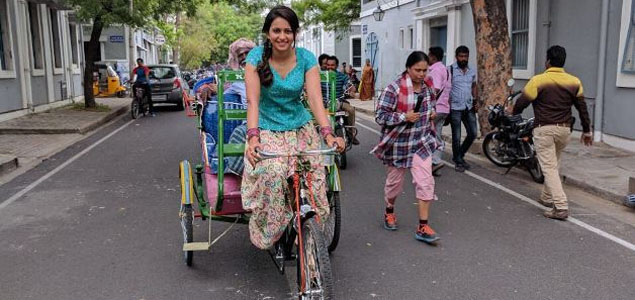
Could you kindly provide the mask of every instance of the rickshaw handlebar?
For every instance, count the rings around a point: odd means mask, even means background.
[[[309,156],[330,155],[334,155],[338,153],[336,151],[337,147],[328,148],[311,150],[293,152],[271,152],[260,150],[258,150],[258,154],[264,159],[276,158],[281,157],[296,157]]]

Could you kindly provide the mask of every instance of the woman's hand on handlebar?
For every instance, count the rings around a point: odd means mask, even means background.
[[[247,146],[247,150],[245,154],[252,167],[255,166],[256,162],[257,162],[262,159],[260,155],[259,156],[258,151],[262,149],[259,139],[257,136],[252,136],[248,141]]]
[[[343,151],[345,148],[345,143],[342,137],[335,137],[335,136],[331,134],[327,136],[326,137],[326,144],[330,147],[336,147],[336,151],[339,152],[343,152]]]

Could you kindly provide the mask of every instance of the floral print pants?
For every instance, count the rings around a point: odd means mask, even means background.
[[[255,246],[262,249],[268,249],[280,238],[293,216],[295,209],[295,203],[288,203],[286,195],[291,195],[292,186],[289,186],[287,179],[293,175],[296,168],[297,158],[277,158],[261,160],[253,166],[245,159],[245,165],[241,189],[243,208],[252,211],[249,224],[250,239]],[[322,140],[311,121],[299,129],[283,132],[262,130],[260,134],[261,143],[264,151],[273,152],[292,152],[316,149],[320,149]],[[322,218],[326,218],[330,212],[326,192],[326,175],[322,156],[309,156],[302,158],[310,161],[312,169],[312,186],[317,212]]]

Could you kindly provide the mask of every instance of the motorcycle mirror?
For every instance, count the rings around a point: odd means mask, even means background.
[[[507,86],[509,87],[513,87],[515,83],[515,81],[512,77],[512,79],[509,79],[507,82]]]

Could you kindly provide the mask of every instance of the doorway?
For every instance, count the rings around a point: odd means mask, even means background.
[[[447,25],[441,25],[443,26],[438,26],[430,27],[430,47],[440,47],[445,50],[444,51],[443,64],[446,64],[447,51],[446,46],[447,48]]]

